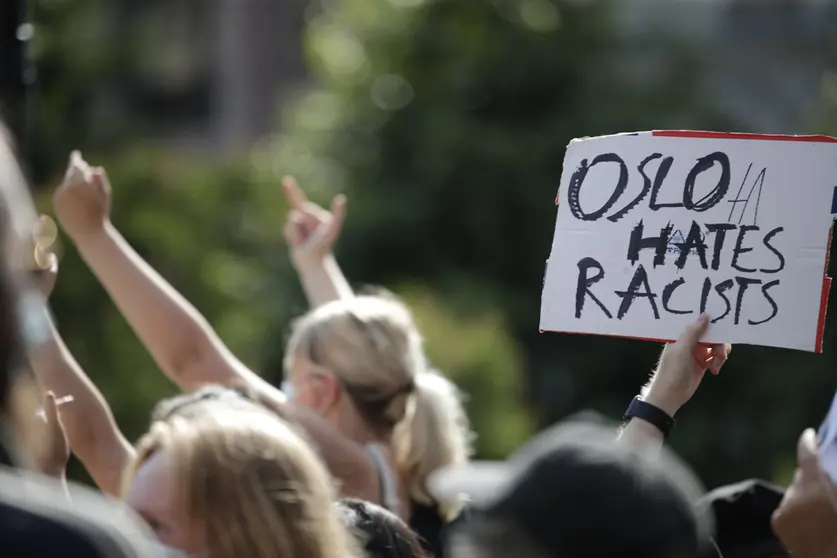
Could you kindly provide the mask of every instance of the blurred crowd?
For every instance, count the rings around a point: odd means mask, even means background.
[[[134,445],[122,434],[104,397],[67,349],[49,311],[48,301],[59,270],[49,245],[56,235],[48,220],[38,218],[8,138],[0,146],[3,251],[0,273],[0,415],[2,422],[0,489],[0,556],[176,556],[223,558],[449,557],[453,558],[548,557],[748,558],[837,556],[837,489],[822,467],[816,432],[807,429],[798,440],[796,477],[786,490],[754,478],[706,493],[690,468],[664,446],[676,429],[675,415],[694,396],[705,374],[719,375],[732,347],[700,343],[709,318],[702,316],[665,347],[650,380],[627,405],[623,425],[611,425],[594,414],[576,416],[537,435],[505,462],[471,462],[472,435],[457,387],[429,362],[408,306],[384,290],[362,295],[353,292],[332,253],[346,216],[347,198],[338,195],[328,210],[312,203],[291,177],[282,183],[291,208],[283,229],[290,256],[311,308],[294,323],[286,348],[282,389],[263,380],[225,346],[206,319],[131,247],[110,217],[111,190],[107,174],[75,152],[52,199],[59,224],[160,368],[183,393],[158,403],[150,418],[147,433]],[[67,483],[64,472],[71,453],[81,460],[101,494]]]

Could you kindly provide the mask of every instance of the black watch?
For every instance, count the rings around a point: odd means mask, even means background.
[[[665,438],[668,438],[676,423],[675,419],[659,408],[642,400],[639,395],[633,399],[625,413],[623,418],[627,422],[634,418],[638,418],[651,424],[660,430]]]

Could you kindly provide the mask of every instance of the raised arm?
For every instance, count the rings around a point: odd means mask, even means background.
[[[250,385],[264,383],[231,353],[199,312],[140,257],[110,222],[110,186],[103,169],[92,169],[74,152],[64,182],[54,193],[54,206],[59,222],[77,247],[79,252],[164,373],[182,389],[189,391],[208,383],[228,384],[236,380],[243,380]]]
[[[333,255],[332,249],[341,232],[346,210],[346,198],[341,195],[336,196],[332,202],[330,212],[309,201],[292,177],[284,177],[283,182],[283,190],[291,208],[285,224],[284,235],[290,249],[292,262],[297,273],[310,306],[314,308],[335,300],[354,297],[354,293]]]
[[[693,397],[707,369],[714,375],[718,374],[731,349],[729,345],[707,345],[699,342],[708,327],[709,320],[706,315],[701,315],[697,321],[687,327],[681,336],[675,343],[667,345],[662,352],[659,364],[650,381],[641,391],[642,402],[663,413],[673,419],[677,411]],[[659,451],[665,440],[662,430],[647,420],[637,417],[628,422],[619,436],[622,442],[642,447],[648,451]]]
[[[189,391],[208,383],[227,385],[242,383],[254,390],[267,400],[282,406],[287,403],[282,392],[253,373],[231,353],[196,309],[187,301],[135,252],[113,226],[109,220],[110,187],[102,169],[90,169],[75,153],[67,177],[54,196],[56,213],[61,224],[117,306],[163,371],[184,391]],[[368,495],[370,479],[376,478],[362,447],[344,437],[314,412],[294,405],[288,405],[288,415],[306,431],[334,475],[341,480],[344,492],[353,495]]]
[[[133,448],[120,431],[109,407],[101,393],[85,374],[65,345],[46,310],[43,309],[51,334],[48,340],[29,355],[31,368],[43,392],[55,394],[59,397],[72,396],[72,402],[61,407],[60,422],[70,446],[101,490],[118,497],[122,473],[135,454]],[[52,267],[41,274],[42,289],[48,295],[54,281],[57,266],[53,258]],[[54,396],[48,396],[45,404],[46,418],[54,424],[58,419]],[[54,472],[47,472],[53,476],[59,476]]]

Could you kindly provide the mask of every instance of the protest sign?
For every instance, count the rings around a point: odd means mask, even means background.
[[[647,132],[573,140],[567,148],[559,192],[555,236],[545,275],[540,330],[622,336],[658,340],[672,340],[703,311],[710,316],[710,325],[703,341],[752,344],[820,352],[830,280],[825,274],[833,214],[832,199],[837,200],[837,139],[821,136],[770,136],[700,132]]]

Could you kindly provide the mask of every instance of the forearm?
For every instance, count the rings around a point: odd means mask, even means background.
[[[61,417],[70,447],[103,491],[115,494],[118,490],[122,471],[133,456],[133,449],[120,431],[109,407],[101,393],[85,374],[64,343],[51,320],[47,317],[52,337],[29,356],[33,372],[43,391],[51,391],[58,396],[72,395],[74,401],[61,407]]]
[[[300,262],[295,265],[302,286],[310,306],[315,308],[336,300],[348,299],[354,296],[353,291],[334,256],[330,254],[320,261],[310,262]]]
[[[224,353],[223,346],[202,315],[144,260],[136,252],[113,226],[108,224],[98,232],[81,239],[74,239],[81,255],[107,291],[115,304],[165,374],[186,391],[206,383],[229,383],[231,371],[222,358],[211,359]]]

